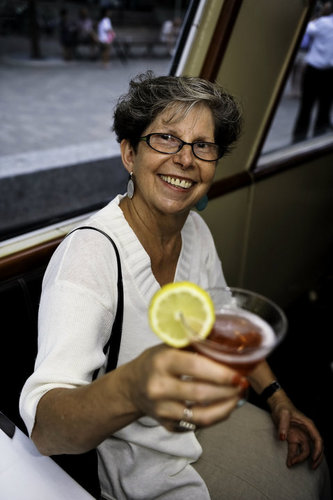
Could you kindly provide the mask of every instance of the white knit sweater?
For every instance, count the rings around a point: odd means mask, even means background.
[[[105,236],[93,230],[75,231],[64,240],[53,255],[45,275],[39,315],[39,349],[34,372],[24,386],[20,401],[21,414],[30,434],[33,427],[37,404],[44,393],[55,387],[74,387],[90,383],[94,370],[103,366],[106,360],[102,349],[109,337],[117,304],[117,266],[114,250]],[[107,498],[128,499],[205,499],[210,497],[205,484],[190,464],[198,459],[202,450],[193,432],[171,434],[150,417],[143,417],[118,432],[99,446],[99,470],[103,496]],[[117,196],[113,201],[92,217],[85,225],[92,225],[103,230],[113,238],[120,253],[124,287],[124,309],[123,330],[118,364],[123,364],[160,341],[149,328],[147,312],[152,295],[160,288],[152,272],[150,259],[126,220],[119,205],[122,196]],[[191,212],[182,230],[182,248],[175,275],[174,281],[192,281],[204,287],[224,283],[223,274],[210,231],[200,216],[196,212]]]

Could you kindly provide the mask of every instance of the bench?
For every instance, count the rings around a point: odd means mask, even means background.
[[[112,58],[112,52],[121,62],[126,63],[128,58],[142,57],[149,58],[164,58],[172,56],[170,49],[166,43],[162,41],[157,37],[152,36],[140,37],[128,35],[125,36],[117,36],[112,44],[111,55]],[[87,44],[78,42],[75,46],[74,57],[76,59],[89,59],[96,62],[100,57],[100,49],[98,44],[96,44],[94,52],[91,50],[91,46]]]
[[[117,55],[119,56],[119,49],[126,59],[129,57],[170,57],[170,51],[167,44],[160,40],[158,36],[136,36],[126,35],[115,39],[113,45]]]

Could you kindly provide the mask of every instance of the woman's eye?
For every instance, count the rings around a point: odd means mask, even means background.
[[[166,134],[162,134],[158,137],[161,137],[159,138],[165,142],[173,142],[175,140],[173,136]]]
[[[196,147],[202,150],[207,149],[208,149],[209,145],[207,143],[203,142],[197,142],[196,145]]]

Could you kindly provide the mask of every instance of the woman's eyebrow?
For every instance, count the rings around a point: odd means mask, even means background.
[[[165,130],[160,130],[156,133],[160,133],[172,135],[178,138],[183,140],[180,135],[182,135],[174,129],[171,128],[166,124],[167,125],[163,125],[162,129],[165,128]],[[202,135],[200,135],[192,141],[190,142],[209,142],[214,143],[214,138],[211,139],[206,136]]]

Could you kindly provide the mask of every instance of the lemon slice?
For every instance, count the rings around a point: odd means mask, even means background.
[[[171,283],[164,286],[153,296],[148,313],[150,325],[155,334],[170,346],[180,348],[189,345],[191,342],[204,339],[209,335],[215,320],[214,306],[209,294],[196,284],[189,282],[181,282],[177,283]]]

